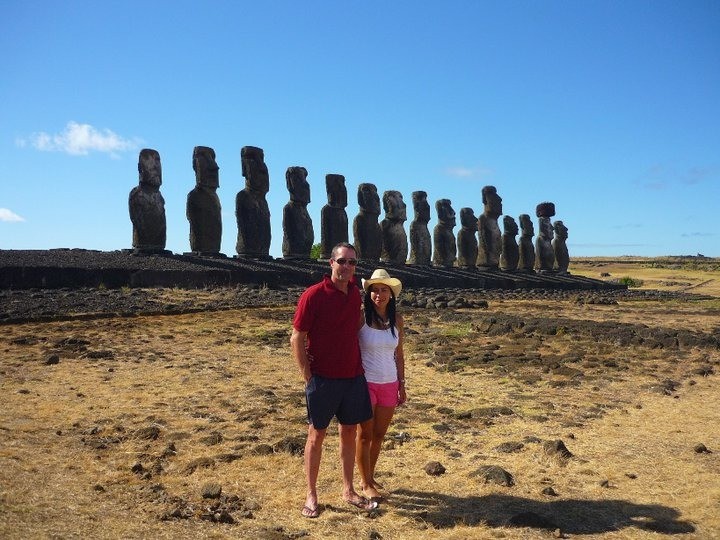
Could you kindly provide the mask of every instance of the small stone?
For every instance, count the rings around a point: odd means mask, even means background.
[[[202,497],[205,499],[216,499],[220,498],[222,491],[222,486],[217,483],[207,483],[202,488]]]
[[[443,475],[446,471],[445,467],[439,462],[435,461],[431,461],[424,466],[424,470],[428,475],[435,476]]]
[[[694,450],[697,453],[711,453],[711,451],[702,443],[697,443],[699,444],[695,445]]]
[[[44,360],[45,365],[55,365],[59,363],[60,359],[59,355],[55,354],[53,354],[46,358],[45,362]]]
[[[557,492],[551,487],[547,487],[542,490],[542,494],[547,496],[551,496],[555,497],[558,496]]]

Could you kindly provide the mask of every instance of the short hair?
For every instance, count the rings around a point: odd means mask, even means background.
[[[333,258],[334,259],[337,252],[340,248],[347,248],[352,249],[357,255],[357,251],[355,247],[351,244],[347,242],[339,242],[339,243],[335,245],[332,249],[331,254],[331,258]]]

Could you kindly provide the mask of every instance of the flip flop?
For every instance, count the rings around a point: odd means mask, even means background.
[[[301,510],[301,515],[306,518],[313,519],[318,517],[320,513],[319,510],[319,506],[312,508],[306,505]]]
[[[376,509],[379,505],[377,501],[371,500],[361,496],[358,500],[345,500],[346,503],[364,511],[370,511]]]

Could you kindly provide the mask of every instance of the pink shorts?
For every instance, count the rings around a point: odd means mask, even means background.
[[[396,407],[398,404],[399,381],[395,381],[390,383],[375,383],[369,382],[367,383],[371,401],[373,407],[377,405],[384,407]]]

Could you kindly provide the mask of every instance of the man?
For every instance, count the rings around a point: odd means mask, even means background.
[[[320,515],[316,487],[324,439],[331,419],[337,417],[339,428],[343,483],[343,499],[350,504],[364,510],[373,510],[378,504],[359,495],[353,488],[353,474],[357,425],[372,418],[372,409],[360,357],[358,331],[361,315],[361,298],[354,276],[357,260],[356,250],[349,243],[340,243],[333,248],[330,261],[331,273],[319,283],[308,288],[300,297],[293,323],[293,329],[290,341],[293,354],[306,385],[306,398],[309,424],[304,459],[307,488],[306,501],[301,513],[305,517],[314,518]]]

